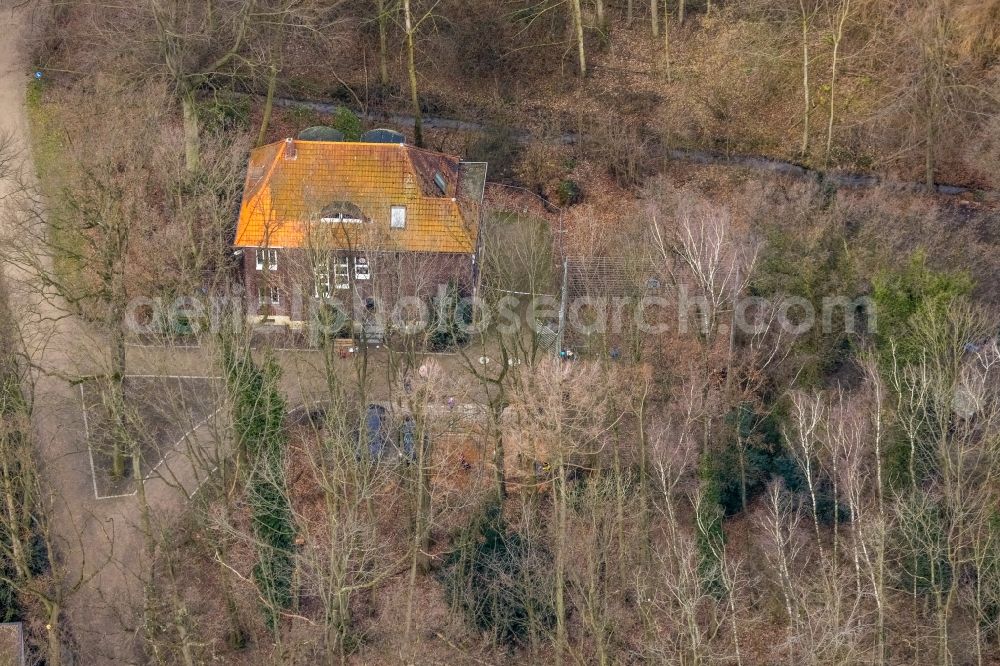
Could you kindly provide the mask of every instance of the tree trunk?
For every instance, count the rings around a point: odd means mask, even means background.
[[[196,661],[192,647],[191,638],[186,625],[186,611],[179,597],[175,595],[174,601],[175,605],[174,620],[180,642],[182,658],[185,666],[195,666]]]
[[[422,118],[417,85],[417,77],[415,63],[415,27],[411,13],[411,0],[403,0],[405,30],[406,36],[408,76],[410,87],[412,112],[414,119],[414,142],[417,147],[423,147],[423,141]]]
[[[497,404],[491,407],[494,432],[494,453],[493,460],[495,468],[495,477],[497,494],[499,503],[502,505],[507,496],[507,492],[505,480],[505,453],[503,436],[503,432],[501,424],[503,412],[503,403],[502,399],[498,397]]]
[[[831,73],[829,97],[829,110],[827,128],[827,137],[824,164],[829,165],[832,146],[832,137],[835,114],[835,103],[836,81],[839,45],[840,41],[839,38],[834,38],[833,47],[831,58]]]
[[[649,472],[648,434],[645,421],[646,417],[648,392],[644,391],[639,400],[637,412],[637,420],[639,448],[639,473],[638,486],[640,510],[640,524],[643,537],[642,546],[643,562],[648,562],[652,554],[650,504],[649,489],[650,485]]]
[[[196,104],[195,94],[193,90],[186,90],[181,94],[184,134],[185,156],[185,164],[188,172],[194,172],[198,170],[200,159],[200,126]]]
[[[927,122],[925,146],[925,186],[928,192],[933,192],[935,188],[935,157],[936,131],[934,118],[930,117]]]
[[[47,605],[47,615],[46,632],[48,648],[45,663],[49,666],[60,666],[62,662],[62,647],[59,638],[58,628],[61,611],[60,603],[52,602]]]
[[[580,77],[586,77],[587,73],[582,15],[580,0],[571,0],[571,4],[573,16],[574,28],[577,43],[579,70]]]
[[[925,134],[925,183],[928,191],[933,191],[935,183],[936,146],[946,90],[946,77],[949,64],[947,60],[947,46],[950,38],[944,3],[936,2],[929,8],[928,18],[930,22],[929,33],[922,36],[923,48],[923,56],[924,92],[926,96],[923,113],[926,121]]]
[[[146,641],[157,655],[156,661],[163,664],[163,658],[154,639],[162,621],[156,602],[156,588],[153,581],[152,565],[155,560],[156,542],[154,535],[150,508],[146,494],[140,462],[139,448],[134,441],[130,441],[129,446],[132,463],[132,476],[135,484],[139,510],[139,523],[144,545],[144,553],[141,560],[143,564],[140,575],[143,580],[143,598],[142,625]]]
[[[685,18],[685,0],[678,0],[678,24],[683,25]]]
[[[659,34],[658,2],[658,0],[651,0],[650,3],[651,19],[652,35],[656,38]]]
[[[670,38],[669,11],[669,0],[664,0],[664,19],[663,23],[664,41],[664,60],[666,79],[669,84],[671,80]]]
[[[18,462],[13,451],[10,452],[11,458],[6,455],[8,451],[3,451],[3,465],[4,498],[6,513],[6,524],[3,526],[8,535],[15,572],[19,579],[28,579],[31,574],[22,533],[23,522],[19,516],[18,504],[22,501],[21,496],[24,489],[14,487],[15,480],[20,480],[23,469]],[[15,436],[2,435],[4,448],[16,446]],[[0,405],[1,409],[7,405]]]
[[[836,18],[836,23],[832,39],[831,69],[829,109],[827,128],[827,137],[824,164],[829,164],[832,147],[832,137],[835,115],[835,98],[838,66],[839,48],[843,38],[844,26],[850,10],[850,0],[843,0],[843,4],[839,8],[839,12]]]
[[[556,641],[555,663],[559,666],[563,663],[563,651],[566,644],[566,633],[565,575],[566,523],[567,519],[566,482],[565,466],[560,451],[557,466],[557,473],[553,493],[556,504],[556,527],[555,580]]]
[[[123,384],[126,371],[126,348],[124,332],[122,328],[126,309],[126,297],[124,283],[124,269],[114,264],[111,268],[111,295],[106,326],[108,331],[111,357],[110,389],[111,395],[110,411],[114,428],[112,462],[112,476],[117,479],[124,476],[128,442],[129,438]],[[119,243],[118,251],[125,253],[124,243]],[[111,257],[112,262],[116,261],[116,257]]]
[[[740,486],[741,510],[746,510],[747,506],[747,485],[746,462],[746,454],[747,446],[745,440],[740,436],[738,440],[739,462]]]
[[[413,526],[412,553],[408,582],[407,606],[405,615],[404,634],[404,646],[409,647],[411,641],[414,622],[413,618],[415,591],[418,573],[428,573],[430,567],[429,552],[429,471],[426,466],[428,453],[424,444],[424,432],[422,427],[417,427],[415,435],[418,454],[413,473],[414,507],[415,513]],[[414,659],[412,654],[407,656],[408,661]]]
[[[385,0],[377,0],[377,7],[378,15],[377,20],[379,44],[378,54],[379,66],[379,77],[380,84],[383,88],[388,87],[389,83],[387,46],[388,16],[385,6]]]
[[[430,518],[429,514],[431,501],[430,492],[430,476],[429,461],[425,459],[425,454],[422,454],[418,463],[418,514],[416,524],[417,537],[415,541],[417,567],[420,574],[427,574],[430,569],[430,558],[429,554],[430,542]],[[419,441],[417,444],[421,449],[425,448]]]
[[[273,63],[270,67],[270,71],[266,98],[264,107],[262,120],[256,144],[257,148],[264,144],[271,117],[276,85],[277,73],[277,68]]]
[[[804,103],[803,116],[803,132],[800,153],[804,157],[808,154],[809,144],[810,107],[811,99],[809,85],[809,66],[810,62],[809,47],[809,16],[806,11],[805,0],[799,0],[801,16],[802,50],[803,56],[802,66]]]

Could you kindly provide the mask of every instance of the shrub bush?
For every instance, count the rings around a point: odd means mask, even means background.
[[[248,128],[250,123],[251,107],[250,97],[219,93],[199,101],[199,114],[204,130],[208,133],[225,133]]]
[[[564,146],[560,146],[544,141],[533,141],[526,144],[520,153],[514,176],[524,187],[538,193],[552,191],[559,182],[572,167],[567,167],[567,160]]]
[[[541,552],[520,534],[508,531],[499,504],[493,501],[478,512],[458,537],[455,549],[447,559],[441,574],[450,605],[463,612],[469,624],[479,630],[488,632],[495,643],[513,643],[523,641],[532,632],[553,626],[555,615],[548,598],[552,583],[541,573],[549,567],[533,567],[533,559],[540,558],[546,562],[550,559],[547,552]]]
[[[469,304],[461,299],[455,284],[451,282],[444,296],[432,298],[431,309],[431,332],[429,338],[429,344],[432,350],[441,351],[466,344],[469,340],[468,328],[471,322],[472,313]]]
[[[583,197],[583,193],[579,184],[575,181],[571,179],[564,179],[559,184],[556,191],[557,199],[560,206],[565,207],[573,205],[582,201]]]
[[[726,423],[731,437],[714,457],[712,471],[718,487],[718,500],[726,516],[738,514],[743,508],[744,483],[747,504],[763,492],[770,480],[776,477],[785,478],[786,485],[798,483],[794,476],[795,463],[784,451],[777,422],[772,414],[760,414],[746,404],[737,407],[727,416]],[[737,437],[744,443],[742,452]]]
[[[248,470],[245,483],[254,534],[257,542],[257,561],[253,569],[253,577],[264,601],[263,611],[269,627],[276,629],[279,609],[288,607],[292,600],[293,545],[295,532],[294,518],[288,497],[284,474],[284,459],[287,437],[284,427],[285,402],[278,388],[279,366],[273,356],[266,357],[261,368],[257,366],[247,350],[236,351],[228,340],[223,339],[222,352],[226,383],[232,402],[232,419],[238,448]]]
[[[944,510],[935,500],[919,491],[898,498],[900,519],[888,534],[891,550],[900,554],[898,561],[899,567],[893,569],[896,586],[900,589],[914,590],[927,595],[933,595],[951,587],[951,579],[955,573],[947,557],[949,520]]]
[[[852,328],[859,333],[865,333],[867,320],[864,295],[868,288],[849,247],[854,234],[846,225],[825,222],[820,234],[808,234],[792,229],[766,228],[767,242],[751,290],[753,295],[779,299],[789,296],[804,298],[812,304],[819,324],[825,313],[824,298],[828,296],[845,296],[852,305],[829,310],[830,325],[815,325],[793,342],[797,361],[801,367],[798,380],[803,386],[820,386],[829,376],[838,375],[843,382],[853,360],[858,336],[847,331]],[[825,194],[819,190],[807,202],[805,215],[812,217],[822,215]]]
[[[340,105],[334,115],[330,125],[344,134],[345,141],[358,141],[362,133],[363,129],[360,118],[349,109]]]
[[[973,283],[971,277],[965,272],[934,271],[928,267],[926,254],[919,250],[910,259],[909,263],[901,270],[884,272],[875,280],[873,297],[877,308],[878,326],[876,342],[881,360],[885,363],[889,363],[890,341],[895,342],[897,358],[901,366],[917,361],[921,352],[921,343],[911,335],[910,319],[921,310],[943,312],[954,299],[971,294]]]
[[[786,448],[779,427],[781,415],[778,409],[763,414],[755,411],[748,405],[741,405],[728,415],[729,439],[702,470],[705,482],[711,481],[711,487],[719,505],[726,516],[735,515],[743,509],[744,483],[747,505],[763,492],[772,479],[781,479],[788,491],[794,494],[800,503],[806,502],[807,484],[799,464]],[[824,524],[831,525],[834,521],[843,522],[849,520],[849,513],[845,506],[834,502],[832,483],[824,476],[815,481],[818,519]],[[742,453],[736,437],[743,439],[745,448]],[[811,503],[806,509],[811,514]]]
[[[656,158],[652,146],[654,142],[653,137],[635,123],[619,116],[610,115],[590,117],[579,129],[581,136],[580,146],[584,156],[595,162],[606,166],[608,174],[621,188],[632,188],[642,185],[645,179],[657,171],[662,165]]]
[[[718,598],[724,594],[725,590],[720,573],[722,547],[725,542],[725,535],[722,524],[724,513],[720,504],[719,476],[713,473],[712,456],[707,454],[702,459],[699,471],[699,481],[702,492],[700,501],[696,507],[697,519],[696,541],[698,553],[698,572],[702,590]]]

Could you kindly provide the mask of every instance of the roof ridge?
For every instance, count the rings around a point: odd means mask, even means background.
[[[402,148],[408,151],[418,151],[422,153],[445,156],[460,161],[464,161],[463,157],[454,153],[435,150],[429,148],[417,146],[406,142],[400,143],[373,142],[359,141],[332,141],[300,139],[296,137],[288,137],[284,139],[280,139],[260,147],[264,148],[286,143],[290,138],[296,145],[303,144],[338,145],[351,146],[376,146],[383,147]]]
[[[447,157],[453,158],[459,161],[464,161],[461,156],[440,151],[437,151],[409,144],[402,144],[411,151],[419,151],[423,153],[430,153],[436,155],[441,155]]]

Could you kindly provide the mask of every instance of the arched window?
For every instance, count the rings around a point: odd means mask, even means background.
[[[356,205],[352,203],[344,201],[339,201],[331,204],[322,210],[320,221],[325,223],[361,224],[364,220],[364,216],[360,208]]]

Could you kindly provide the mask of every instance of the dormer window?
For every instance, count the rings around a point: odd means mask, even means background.
[[[335,202],[323,210],[320,217],[320,221],[324,223],[335,224],[359,224],[364,221],[364,217],[359,207],[349,202]]]

